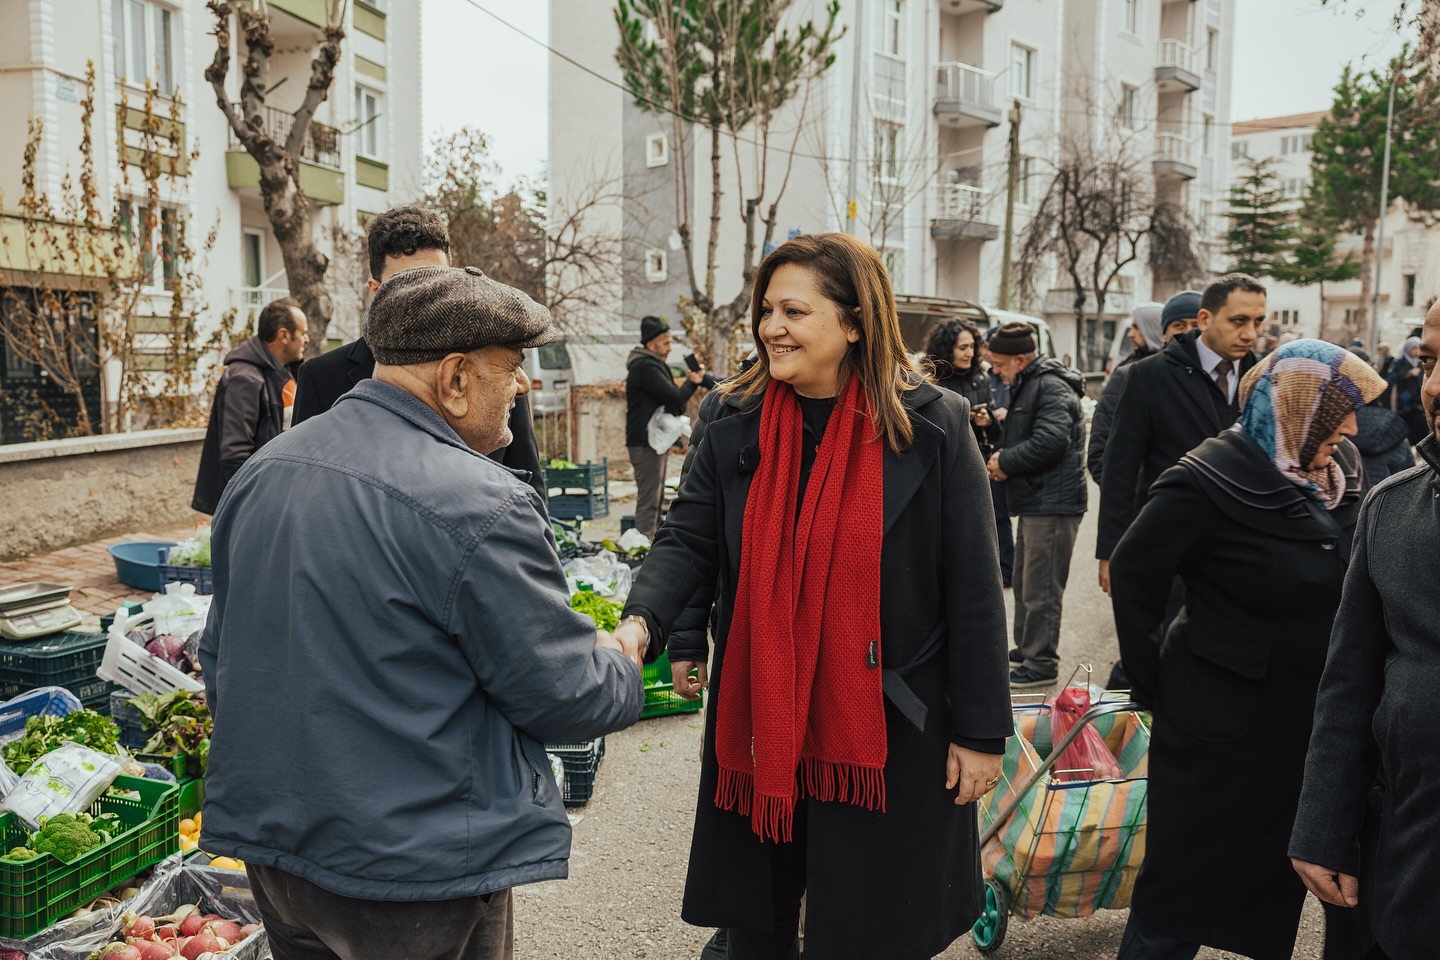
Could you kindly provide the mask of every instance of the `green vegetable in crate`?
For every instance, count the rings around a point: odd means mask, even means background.
[[[123,830],[123,825],[116,814],[108,813],[95,817],[85,813],[75,815],[61,814],[47,818],[41,817],[41,829],[31,836],[27,846],[37,855],[48,853],[65,862],[72,861],[92,849],[108,841]],[[12,850],[8,857],[14,860],[16,851]]]
[[[118,754],[119,728],[109,717],[84,709],[61,716],[45,715],[32,716],[26,721],[25,732],[20,738],[5,745],[3,755],[5,762],[17,776],[23,776],[33,764],[46,754],[60,747],[67,741],[72,741],[102,753]]]
[[[621,604],[587,590],[582,590],[573,595],[570,602],[571,608],[592,617],[598,629],[612,631],[616,628],[623,608]]]
[[[31,860],[39,856],[35,851],[27,847],[22,846],[11,849],[3,859],[22,862]]]
[[[148,726],[155,731],[144,749],[146,753],[180,753],[198,760],[202,771],[206,770],[213,723],[203,691],[174,691],[164,694],[145,693],[129,701],[145,718]]]

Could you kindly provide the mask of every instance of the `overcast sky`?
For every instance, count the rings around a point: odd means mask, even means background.
[[[540,0],[423,0],[422,105],[428,138],[471,124],[491,137],[494,155],[509,178],[542,173],[546,154],[548,95],[548,53],[539,45],[485,14],[486,9],[541,41],[547,38],[549,2]],[[1322,6],[1318,0],[1238,0],[1231,118],[1238,121],[1326,109],[1344,63],[1363,60],[1370,65],[1383,64],[1402,44],[1390,20],[1399,0],[1349,0],[1341,10]],[[613,51],[609,37],[590,51],[565,51],[587,63],[602,63]],[[608,0],[567,0],[600,4]]]

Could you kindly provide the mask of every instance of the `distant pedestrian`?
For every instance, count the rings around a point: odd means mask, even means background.
[[[675,416],[683,414],[687,402],[704,380],[704,370],[686,372],[685,382],[677,388],[667,361],[673,340],[668,324],[655,316],[646,316],[641,321],[640,346],[633,348],[627,360],[626,399],[626,443],[637,486],[635,526],[645,536],[653,538],[659,525],[664,499],[668,451],[657,452],[650,445],[648,425],[658,410]]]
[[[1258,960],[1290,960],[1305,891],[1291,869],[1286,850],[1299,795],[1316,696],[1362,494],[1358,454],[1347,439],[1355,434],[1355,410],[1382,391],[1385,384],[1365,362],[1334,345],[1306,338],[1281,347],[1248,373],[1240,386],[1241,415],[1238,425],[1202,442],[1162,475],[1112,556],[1111,583],[1116,626],[1134,700],[1153,708],[1146,855],[1136,885],[1119,960],[1186,960],[1205,945]],[[1174,576],[1184,580],[1184,611],[1165,629],[1168,596]],[[1356,917],[1331,909],[1326,924],[1352,924]]]
[[[1108,437],[1115,407],[1129,367],[1140,360],[1159,351],[1167,337],[1162,332],[1163,304],[1150,303],[1137,306],[1132,316],[1129,334],[1132,350],[1116,364],[1109,374],[1092,417],[1087,450],[1087,468],[1098,485],[1103,466],[1103,453]]]
[[[1436,892],[1440,887],[1440,767],[1434,747],[1440,679],[1440,612],[1436,608],[1432,559],[1440,554],[1440,450],[1436,434],[1440,432],[1440,305],[1427,312],[1418,356],[1425,375],[1420,396],[1432,430],[1417,447],[1423,464],[1392,477],[1369,495],[1359,513],[1351,560],[1330,639],[1289,853],[1308,889],[1328,905],[1370,911],[1378,950],[1370,956],[1395,960],[1431,960],[1440,944],[1440,912],[1436,908]],[[1369,811],[1383,810],[1377,837],[1364,836]]]
[[[1015,554],[1014,531],[1004,482],[991,479],[989,483],[995,514],[1003,586],[1009,589],[1012,585]],[[980,346],[980,356],[988,375],[991,397],[991,417],[995,424],[1003,430],[1011,400],[1012,389],[995,370],[988,344],[989,340],[999,328],[993,327],[984,332]],[[986,461],[993,450],[985,452]]]
[[[1005,482],[1010,511],[1018,518],[1014,575],[1014,648],[1009,657],[1017,665],[1010,673],[1010,687],[1023,688],[1052,684],[1057,680],[1059,665],[1058,649],[1063,597],[1076,537],[1087,506],[1087,488],[1084,473],[1084,421],[1080,400],[1084,393],[1083,375],[1053,358],[1039,358],[1034,328],[1026,322],[1005,323],[989,341],[994,368],[1014,391],[999,447],[990,457],[986,468],[991,479]]]
[[[1430,432],[1421,396],[1421,388],[1423,372],[1417,351],[1420,345],[1419,337],[1410,337],[1404,342],[1400,356],[1394,359],[1390,366],[1387,378],[1391,386],[1392,409],[1405,422],[1410,442],[1415,445]]]
[[[1366,489],[1372,489],[1390,476],[1414,466],[1415,462],[1405,423],[1388,406],[1384,393],[1379,397],[1357,410],[1357,433],[1351,440],[1362,456]],[[1370,359],[1362,349],[1352,346],[1350,351],[1369,364]]]
[[[267,304],[259,313],[256,333],[227,354],[224,370],[217,386],[201,453],[192,502],[193,510],[213,515],[230,480],[252,455],[284,430],[287,395],[293,401],[293,380],[287,365],[299,361],[309,340],[305,314],[293,299],[278,299]]]

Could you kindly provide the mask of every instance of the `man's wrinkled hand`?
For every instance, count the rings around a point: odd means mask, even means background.
[[[1355,907],[1358,903],[1358,878],[1325,867],[1295,858],[1291,858],[1292,865],[1301,878],[1307,889],[1322,901],[1341,907]]]
[[[1000,454],[998,452],[991,455],[986,467],[989,478],[996,481],[1003,481],[1007,479],[1007,474],[1000,468],[999,461]]]
[[[693,701],[699,698],[701,690],[708,688],[707,666],[704,662],[686,661],[672,661],[672,672],[673,691],[684,699]],[[690,676],[693,671],[695,676]]]
[[[644,657],[649,645],[648,632],[639,624],[634,621],[620,624],[615,630],[613,636],[625,654],[643,671]]]

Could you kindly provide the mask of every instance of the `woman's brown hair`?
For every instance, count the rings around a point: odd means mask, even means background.
[[[901,399],[904,393],[914,389],[923,379],[906,349],[903,340],[890,279],[881,258],[871,246],[843,233],[827,233],[798,236],[784,242],[761,262],[753,282],[751,327],[759,359],[750,369],[722,388],[747,400],[763,396],[770,383],[769,356],[759,334],[763,301],[773,273],[782,265],[793,264],[811,270],[823,295],[840,307],[842,323],[860,333],[841,361],[839,383],[844,384],[852,372],[857,374],[873,403],[873,428],[897,454],[905,452],[913,443],[913,429]]]

